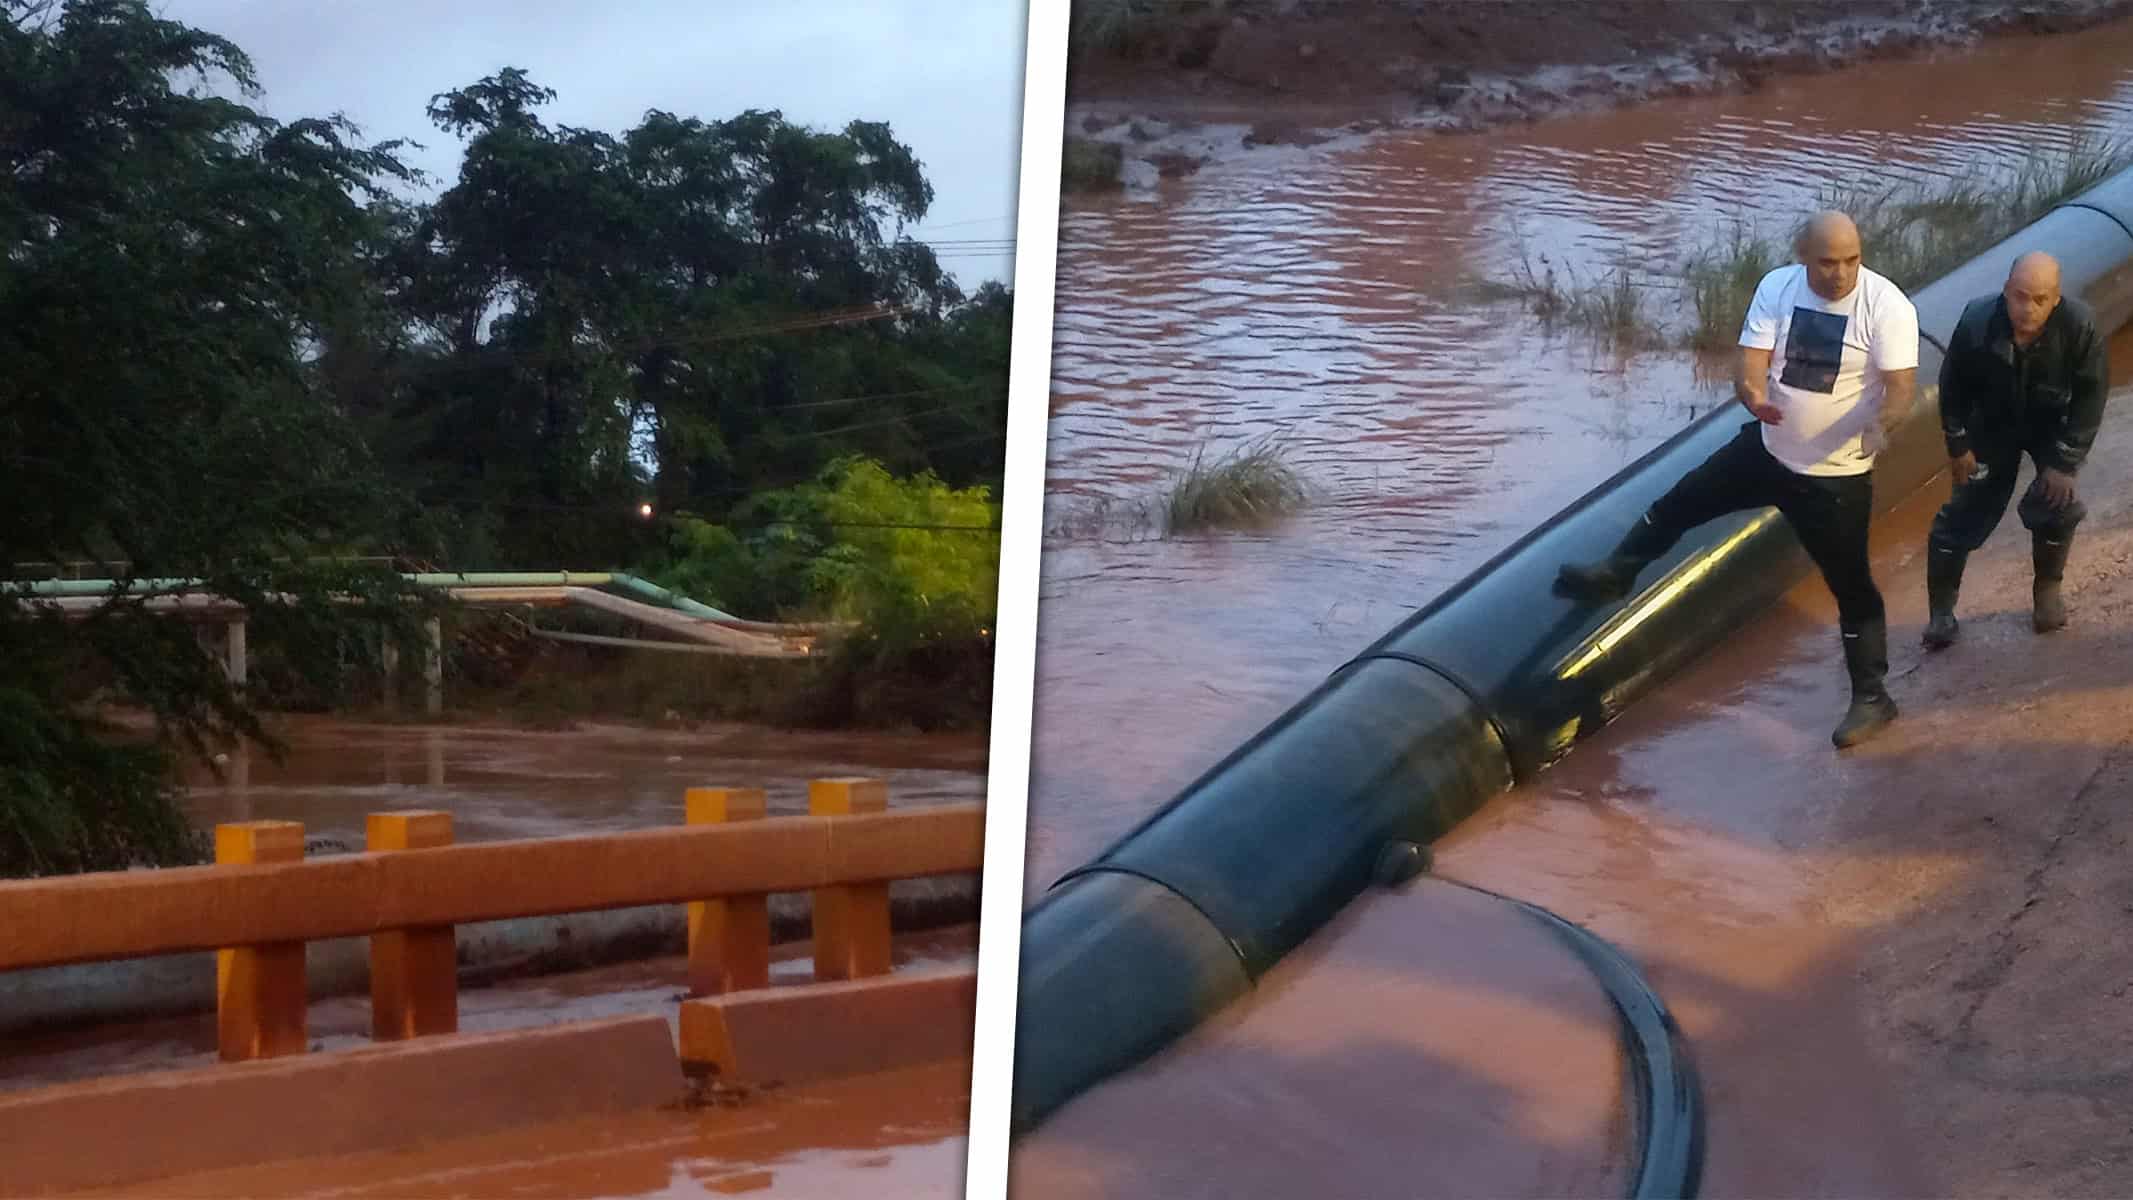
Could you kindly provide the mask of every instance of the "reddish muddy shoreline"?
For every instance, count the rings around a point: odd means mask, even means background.
[[[2133,0],[1867,0],[1861,3],[1683,3],[1666,0],[1406,0],[1247,2],[1141,23],[1130,50],[1083,49],[1074,55],[1068,79],[1068,136],[1119,147],[1128,183],[1188,174],[1226,149],[1324,141],[1331,130],[1365,131],[1392,125],[1462,133],[1632,105],[1658,98],[1754,92],[1777,78],[1811,76],[1871,61],[1916,58],[1972,48],[1985,39],[2069,33],[2133,15]],[[1210,131],[1209,125],[1238,126],[1236,133]]]

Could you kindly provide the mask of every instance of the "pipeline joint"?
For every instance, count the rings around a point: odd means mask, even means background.
[[[1433,865],[1433,852],[1429,846],[1402,839],[1388,841],[1382,848],[1373,866],[1372,877],[1374,883],[1387,890],[1397,890],[1421,875],[1430,871]]]

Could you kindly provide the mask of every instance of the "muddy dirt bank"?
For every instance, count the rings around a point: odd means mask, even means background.
[[[1752,92],[1776,78],[1809,76],[1877,60],[1921,57],[1972,47],[1984,39],[2072,32],[2133,15],[2133,0],[1868,0],[1858,3],[1682,3],[1669,0],[1509,0],[1445,3],[1438,0],[1251,0],[1181,8],[1176,16],[1144,19],[1131,26],[1126,48],[1078,48],[1068,79],[1069,186],[1107,187],[1106,166],[1130,183],[1188,174],[1219,154],[1266,144],[1314,144],[1340,128],[1354,133],[1394,124],[1450,132],[1468,132],[1668,97]]]

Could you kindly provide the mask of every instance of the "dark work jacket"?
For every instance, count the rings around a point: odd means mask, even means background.
[[[2088,306],[2072,298],[2062,298],[2035,341],[2026,350],[2015,347],[2003,297],[1995,293],[1967,305],[1951,336],[1939,375],[1940,418],[1950,458],[1975,450],[1983,459],[2027,449],[2040,465],[2073,475],[2085,461],[2100,426],[2108,383],[2106,347]]]

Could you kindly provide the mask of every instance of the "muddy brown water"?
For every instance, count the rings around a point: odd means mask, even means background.
[[[443,809],[453,813],[456,840],[476,841],[614,831],[681,823],[685,789],[700,786],[763,787],[772,814],[805,813],[810,779],[858,775],[885,779],[893,808],[982,801],[984,790],[984,747],[980,739],[962,736],[791,732],[735,724],[684,731],[589,724],[566,730],[537,730],[485,725],[398,726],[298,716],[277,726],[289,752],[280,764],[257,748],[239,752],[217,775],[204,767],[192,770],[186,801],[197,824],[268,819],[302,821],[307,834],[360,850],[367,813],[403,809]]]
[[[1831,184],[1974,174],[2080,137],[2133,135],[2133,22],[2096,31],[1775,83],[1755,95],[1679,101],[1460,138],[1390,134],[1248,153],[1145,196],[1072,204],[1062,216],[1058,314],[1026,889],[1031,897],[1121,833],[1402,617],[1726,395],[1677,352],[1618,356],[1476,299],[1463,280],[1508,274],[1523,252],[1590,278],[1628,257],[1647,284],[1705,233],[1739,217],[1774,233]],[[1827,597],[1810,582],[1710,663],[1688,672],[1534,784],[1497,799],[1440,847],[1440,872],[1545,903],[1636,953],[1697,1043],[1712,1109],[1711,1194],[1883,1195],[1943,1192],[1937,1169],[1962,1156],[1900,1092],[1889,1032],[1863,980],[1890,925],[1955,901],[1923,882],[1902,903],[1883,894],[1839,920],[1832,878],[1859,892],[1987,868],[1900,832],[1918,817],[1890,765],[1935,766],[1921,748],[1851,763],[1827,751],[1843,693]],[[1608,1194],[1623,1167],[1622,1085],[1606,1005],[1570,982],[1561,952],[1433,885],[1358,903],[1277,970],[1252,997],[1154,1062],[1089,1092],[1016,1146],[1015,1195],[1292,1195],[1298,1184],[1356,1196]],[[1130,507],[1194,457],[1275,434],[1324,495],[1318,506],[1273,531],[1174,539],[1076,525],[1096,502]],[[1876,553],[1899,642],[1923,619],[1916,553],[1937,498],[1929,488],[1880,525]],[[2058,768],[2024,758],[1977,777],[2003,789]],[[2113,345],[2119,380],[2133,363],[2133,339]],[[2010,1140],[2024,1136],[2019,1113],[1999,1113]],[[1917,655],[1897,647],[1898,672],[1918,670]]]

